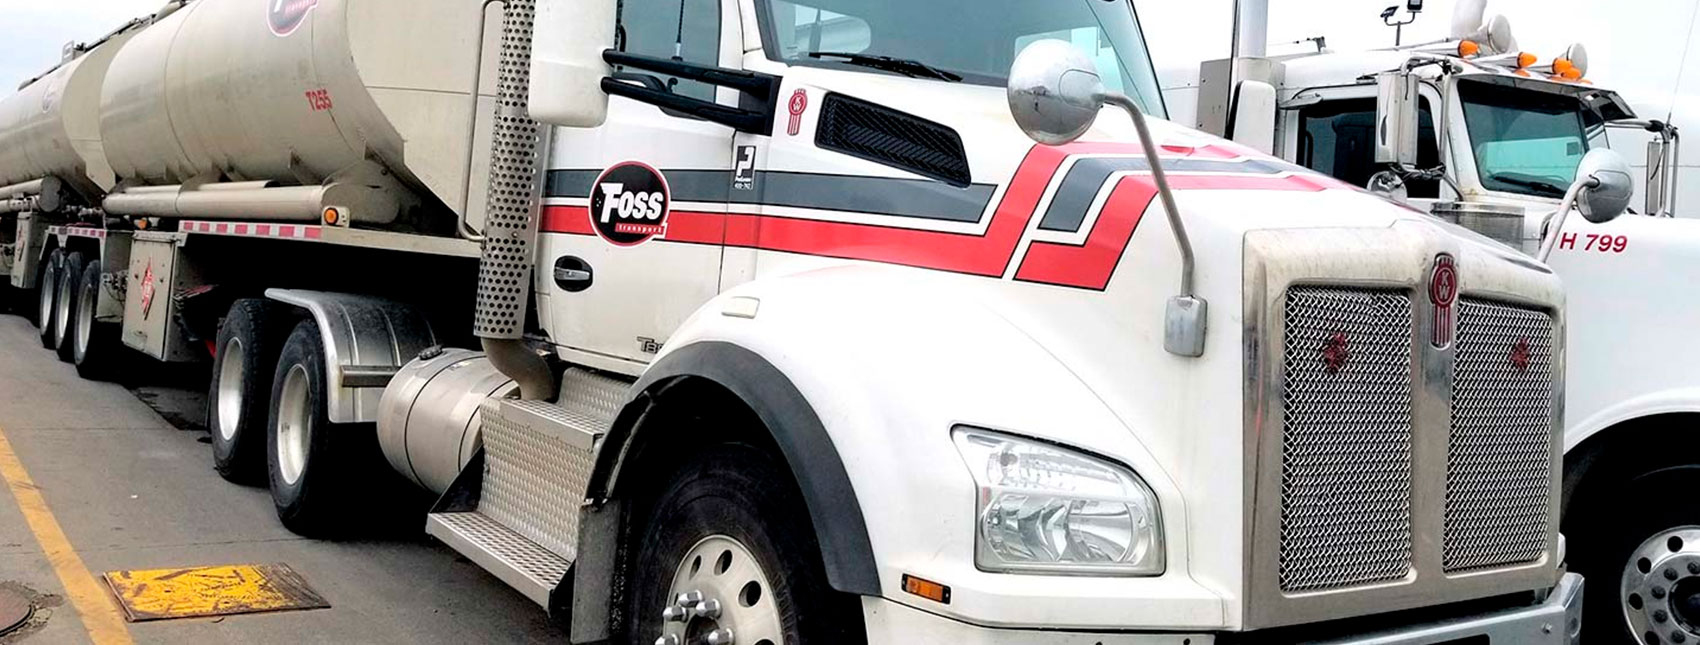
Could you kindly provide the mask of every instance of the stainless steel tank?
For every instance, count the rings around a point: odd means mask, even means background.
[[[99,109],[101,88],[114,56],[145,22],[138,21],[25,86],[18,92],[0,100],[0,188],[53,178],[79,195],[90,205],[97,203],[98,197],[113,186],[114,176],[102,150]]]
[[[479,407],[486,398],[512,396],[518,393],[517,383],[497,371],[482,353],[461,349],[448,349],[437,355],[412,361],[400,369],[384,392],[380,404],[377,428],[380,446],[394,470],[438,495],[445,491],[481,444]]]
[[[481,203],[481,182],[468,182],[484,154],[473,134],[493,112],[495,46],[500,28],[484,17],[500,13],[491,3],[463,0],[197,0],[137,35],[116,54],[100,95],[100,129],[106,155],[118,179],[129,185],[192,185],[203,181],[266,182],[270,185],[318,185],[360,166],[364,159],[376,160],[427,201],[432,197],[459,214],[468,202]]]

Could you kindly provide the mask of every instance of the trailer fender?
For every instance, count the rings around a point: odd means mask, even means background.
[[[412,306],[384,299],[351,294],[289,289],[270,289],[265,292],[267,298],[299,307],[309,313],[319,325],[326,354],[326,383],[330,385],[327,403],[329,421],[336,424],[373,422],[377,420],[383,391],[398,369],[438,342],[427,319]]]

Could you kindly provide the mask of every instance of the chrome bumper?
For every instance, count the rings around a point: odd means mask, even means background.
[[[1477,616],[1462,617],[1441,622],[1373,633],[1339,640],[1322,641],[1328,645],[1409,645],[1447,643],[1458,640],[1485,636],[1490,643],[1513,643],[1537,645],[1576,645],[1579,641],[1583,595],[1583,578],[1576,573],[1566,573],[1542,604]]]

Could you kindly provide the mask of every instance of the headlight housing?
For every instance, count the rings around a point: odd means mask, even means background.
[[[977,567],[985,571],[1091,575],[1151,576],[1163,574],[1165,563],[1161,518],[1156,496],[1142,480],[1128,468],[1106,460],[1043,442],[975,428],[959,427],[952,432],[955,443],[978,487],[975,559]]]

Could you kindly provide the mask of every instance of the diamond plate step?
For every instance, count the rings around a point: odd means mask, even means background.
[[[431,513],[427,519],[426,531],[541,606],[548,607],[550,594],[570,569],[572,563],[480,512]]]

